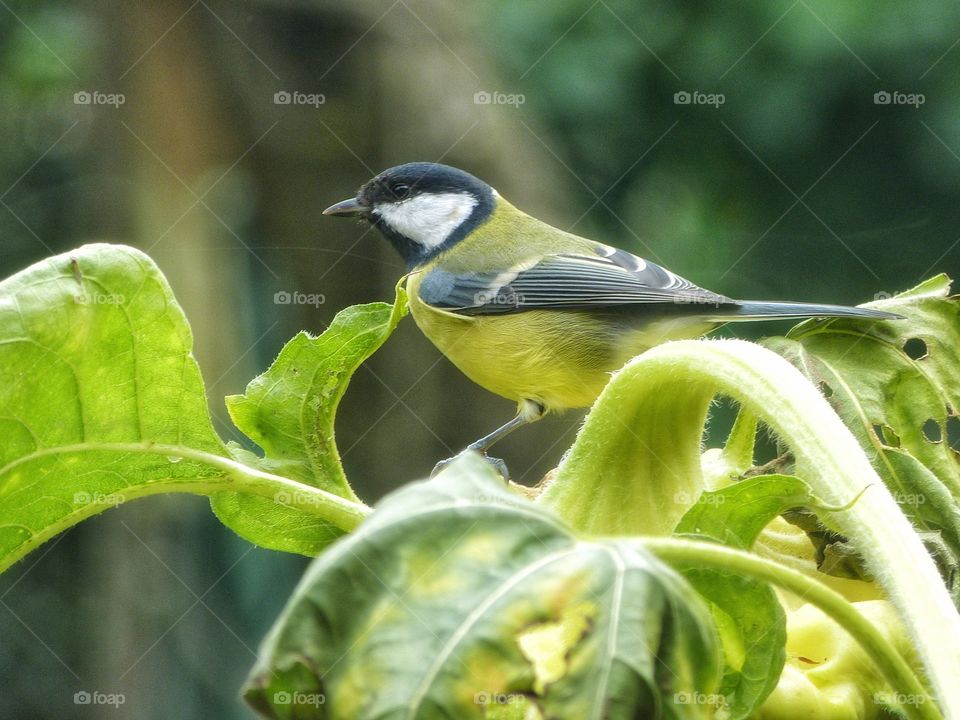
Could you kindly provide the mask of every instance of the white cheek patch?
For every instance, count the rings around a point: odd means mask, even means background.
[[[469,193],[452,193],[425,194],[397,203],[385,203],[376,205],[374,210],[392,229],[422,246],[431,249],[441,245],[457,227],[469,217],[478,203],[477,199]]]

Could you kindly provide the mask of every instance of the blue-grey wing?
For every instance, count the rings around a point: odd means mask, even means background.
[[[622,250],[598,245],[596,255],[565,253],[543,257],[534,263],[499,272],[451,273],[438,268],[428,272],[421,282],[419,293],[422,301],[437,308],[465,315],[504,314],[536,309],[594,309],[636,305],[668,304],[674,306],[691,306],[735,307],[738,303],[726,297],[699,287],[666,269]]]

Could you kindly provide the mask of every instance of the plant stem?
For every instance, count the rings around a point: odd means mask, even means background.
[[[348,532],[353,531],[372,510],[365,504],[349,500],[319,488],[254,468],[229,458],[198,450],[176,446],[154,445],[143,445],[144,451],[193,460],[223,470],[226,474],[224,480],[235,487],[217,487],[216,491],[244,492],[267,498],[325,520]],[[212,494],[207,490],[200,494]]]
[[[109,504],[87,503],[78,507],[71,513],[35,532],[13,552],[0,557],[0,573],[33,550],[70,527],[115,505],[148,496],[167,493],[183,493],[206,496],[222,492],[246,493],[270,499],[324,520],[347,532],[354,530],[372,510],[367,505],[346,499],[321,489],[247,466],[230,458],[183,446],[146,443],[99,443],[74,446],[61,446],[45,454],[91,450],[154,454],[191,460],[223,471],[224,475],[198,478],[169,478],[125,487],[110,494],[118,500]]]
[[[930,703],[924,702],[902,706],[902,711],[912,720],[941,720],[942,716],[935,706],[916,674],[893,645],[848,601],[840,594],[802,573],[753,554],[710,542],[675,538],[638,538],[644,547],[668,563],[710,568],[756,578],[778,586],[795,594],[818,608],[840,625],[858,642],[875,664],[885,679],[896,692],[930,699]]]

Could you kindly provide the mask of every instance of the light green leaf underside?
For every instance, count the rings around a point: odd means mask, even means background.
[[[625,542],[579,542],[548,513],[506,490],[487,464],[467,455],[434,480],[411,485],[389,496],[366,523],[314,562],[265,643],[246,690],[247,700],[265,716],[277,718],[394,718],[573,717],[591,720],[644,717],[687,718],[709,717],[713,708],[676,704],[675,693],[714,693],[719,674],[709,617],[696,595],[677,575],[642,550]],[[323,695],[327,702],[312,708],[291,706],[285,699]]]

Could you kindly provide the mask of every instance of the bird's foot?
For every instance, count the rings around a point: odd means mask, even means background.
[[[490,456],[481,452],[480,455],[506,482],[510,480],[509,471],[504,460]],[[433,469],[430,476],[432,478],[436,476],[460,457],[463,453],[438,462]],[[463,452],[471,451],[469,448]]]
[[[483,459],[491,465],[497,473],[501,476],[504,481],[510,481],[510,476],[508,468],[504,460],[500,458],[493,457],[483,454]]]

